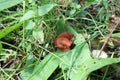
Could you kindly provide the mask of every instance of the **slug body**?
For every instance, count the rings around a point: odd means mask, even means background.
[[[68,32],[64,32],[59,35],[58,36],[56,39],[55,45],[61,50],[63,51],[67,51],[71,49],[70,48],[73,43],[73,41],[75,37],[72,33]]]

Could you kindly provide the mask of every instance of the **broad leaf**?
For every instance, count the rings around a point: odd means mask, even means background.
[[[51,54],[47,56],[46,56],[44,60],[42,62],[36,61],[35,63],[33,58],[35,57],[31,57],[31,58],[27,60],[27,63],[24,70],[21,72],[21,78],[24,80],[47,80],[49,77],[54,71],[58,66],[59,62],[59,60],[52,55]]]
[[[21,21],[27,20],[34,17],[35,16],[35,12],[31,10],[30,10],[24,14],[22,18],[21,16],[20,22]]]
[[[26,30],[30,30],[34,29],[35,24],[36,23],[31,20],[28,20],[24,22],[24,25]]]
[[[39,16],[42,16],[46,14],[55,6],[57,5],[55,4],[47,4],[43,6],[41,6],[38,8],[38,12]]]
[[[37,40],[41,43],[45,42],[44,41],[44,34],[42,29],[40,28],[33,30],[33,33],[32,34],[35,39],[36,40]]]
[[[57,31],[56,31],[58,35],[61,33],[66,31],[69,32],[73,33],[74,35],[78,35],[78,33],[70,26],[65,26],[66,22],[65,24],[66,21],[63,19],[59,19],[57,22]]]
[[[79,69],[75,69],[76,71],[77,72],[72,71],[71,74],[70,78],[71,76],[71,80],[86,80],[88,76],[91,72],[103,67],[107,65],[110,65],[111,64],[120,62],[120,59],[110,58],[108,58],[104,59],[106,58],[98,59],[92,59],[88,58],[85,62]]]
[[[35,59],[33,55],[29,55],[27,58],[26,65],[25,63],[24,69],[21,73],[21,75],[20,75],[22,79],[23,80],[28,80],[29,77],[32,73],[34,69],[36,59]]]
[[[29,79],[36,80],[47,80],[49,77],[54,71],[58,66],[59,62],[59,60],[52,55],[48,55],[43,62],[40,63],[40,62],[37,63],[32,74],[29,78]]]
[[[1,11],[8,8],[18,4],[22,2],[24,0],[0,0],[0,11]]]

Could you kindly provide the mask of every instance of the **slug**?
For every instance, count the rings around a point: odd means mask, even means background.
[[[73,43],[73,41],[75,38],[75,37],[72,33],[68,32],[65,32],[61,33],[61,34],[57,36],[55,43],[56,46],[62,51],[66,51],[70,50],[71,47]]]

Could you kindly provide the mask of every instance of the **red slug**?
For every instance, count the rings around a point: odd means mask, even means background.
[[[58,36],[56,39],[55,45],[61,50],[63,51],[67,51],[71,49],[70,48],[73,43],[73,41],[75,37],[72,33],[68,32],[64,32],[59,35]]]

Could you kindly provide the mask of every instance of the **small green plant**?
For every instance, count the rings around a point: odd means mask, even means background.
[[[88,80],[86,79],[95,80],[97,79],[102,80],[107,80],[107,79],[111,80],[114,76],[110,76],[109,68],[110,68],[110,65],[114,64],[113,67],[118,75],[119,71],[118,64],[115,64],[120,62],[120,58],[116,57],[114,59],[114,55],[116,55],[116,51],[110,52],[108,49],[107,55],[112,56],[107,58],[96,58],[90,55],[92,50],[89,43],[93,41],[94,45],[92,47],[98,48],[98,43],[105,39],[105,35],[109,34],[108,29],[111,23],[110,15],[118,9],[118,13],[116,13],[118,16],[119,11],[119,7],[117,3],[113,0],[81,0],[50,0],[21,0],[0,0],[0,18],[1,16],[0,23],[0,75],[1,79],[6,80],[12,80],[16,79],[27,80],[79,80]],[[72,49],[68,51],[64,52],[56,48],[55,43],[55,37],[63,32],[69,32],[75,35],[74,45]],[[105,71],[99,73],[103,74],[101,75],[93,72],[104,67],[108,66]],[[111,35],[118,38],[119,34],[119,29]],[[102,39],[98,41],[94,41],[94,39],[98,39],[98,38]],[[87,37],[83,35],[87,33]],[[115,49],[110,46],[110,48]],[[108,75],[108,77],[105,76]],[[110,6],[113,5],[115,6]],[[117,45],[112,45],[115,46]]]

